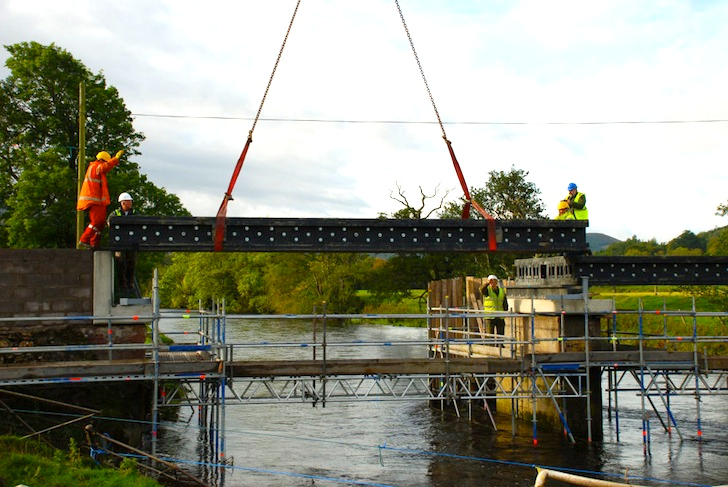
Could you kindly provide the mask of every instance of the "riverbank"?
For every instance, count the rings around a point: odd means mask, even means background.
[[[62,451],[39,441],[9,436],[0,436],[0,451],[4,452],[0,458],[0,485],[51,485],[58,487],[155,487],[162,486],[158,482],[137,472],[136,462],[132,459],[125,459],[118,469],[102,465],[93,461],[72,439],[69,443],[68,451]]]

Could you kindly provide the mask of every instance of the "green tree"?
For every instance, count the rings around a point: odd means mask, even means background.
[[[178,198],[155,186],[140,173],[138,165],[128,159],[138,154],[138,147],[144,136],[133,128],[131,115],[115,87],[107,85],[103,75],[92,73],[69,53],[53,44],[46,46],[33,42],[5,46],[11,56],[5,62],[11,74],[0,83],[0,213],[0,245],[22,248],[75,248],[75,208],[77,185],[79,98],[79,86],[82,81],[86,88],[86,132],[87,150],[91,156],[102,150],[113,151],[123,148],[127,151],[122,162],[109,175],[110,191],[114,199],[120,192],[129,191],[135,198],[135,206],[141,213],[151,215],[188,215]]]
[[[503,220],[546,219],[544,205],[540,197],[540,191],[535,184],[526,180],[529,172],[512,166],[508,172],[494,170],[489,172],[489,178],[484,188],[475,187],[470,189],[471,198],[480,204],[487,213],[496,219]],[[440,214],[440,218],[460,218],[465,202],[461,201],[453,201],[445,204],[443,210]],[[484,217],[471,209],[469,218],[480,219]]]
[[[365,254],[351,253],[292,253],[277,255],[266,269],[265,277],[268,301],[277,313],[311,313],[315,306],[320,311],[322,303],[326,301],[327,313],[357,313],[363,309],[363,301],[355,295],[373,264],[373,258]]]
[[[75,179],[75,175],[69,167],[61,166],[50,172],[45,168],[54,165],[59,159],[58,150],[51,149],[30,158],[38,164],[26,164],[24,171],[14,186],[12,195],[9,199],[11,210],[4,215],[8,246],[18,248],[67,247],[69,242],[75,243],[75,225],[69,225],[69,216],[75,217],[76,195],[74,186],[67,183]]]
[[[210,307],[211,303],[224,299],[227,311],[234,313],[311,313],[315,306],[319,311],[324,300],[330,313],[355,313],[361,311],[363,303],[356,294],[374,259],[364,254],[350,253],[224,253],[179,253],[172,255],[170,264],[162,269],[160,279],[160,299],[163,306],[174,308],[197,308],[200,301],[204,307]]]
[[[498,263],[491,259],[491,254],[461,253],[419,253],[417,254],[396,254],[383,261],[369,272],[365,286],[371,293],[375,303],[379,304],[383,302],[400,302],[404,299],[410,297],[412,290],[426,290],[430,281],[469,275],[485,275],[495,272],[505,276],[509,271],[498,267]]]
[[[667,245],[657,243],[655,239],[644,241],[639,240],[635,235],[626,240],[621,242],[616,242],[610,245],[604,250],[597,252],[598,255],[631,256],[652,256],[667,255]]]
[[[668,254],[673,255],[701,255],[706,251],[707,243],[705,238],[699,236],[688,230],[685,230],[682,234],[669,242],[668,241],[667,248]]]
[[[710,255],[728,255],[728,227],[725,227],[719,231],[717,235],[710,237],[706,246],[707,253]],[[723,216],[728,215],[728,203],[726,204],[720,204],[717,208],[716,215]]]
[[[719,205],[716,210],[716,215],[721,216],[726,216],[728,213],[728,203],[724,203],[726,204],[719,204]]]
[[[708,241],[707,246],[707,254],[717,256],[724,256],[728,255],[728,228],[724,228],[715,235],[711,237]]]
[[[263,313],[272,312],[273,308],[269,305],[264,277],[271,260],[271,254],[265,253],[176,253],[171,256],[170,263],[160,271],[160,300],[163,306],[174,308],[189,308],[196,309],[200,303],[206,308],[210,308],[212,303],[225,299],[226,311],[234,313]]]
[[[476,253],[398,254],[390,257],[370,272],[366,287],[378,302],[389,301],[397,302],[409,296],[412,289],[426,289],[429,281],[468,275],[486,275],[492,273],[505,277],[512,275],[513,261],[518,258],[530,257],[530,255],[510,255],[484,252]],[[540,198],[540,190],[532,183],[525,180],[529,172],[511,167],[510,172],[492,170],[484,188],[470,188],[471,198],[480,204],[488,214],[497,219],[544,219],[544,206]],[[425,218],[433,214],[432,210],[425,212],[429,200],[436,198],[438,194],[437,188],[432,195],[428,195],[420,187],[420,199],[417,205],[412,205],[398,185],[398,197],[392,197],[404,207],[390,215],[383,214],[379,216],[394,218]],[[460,220],[465,202],[461,200],[444,203],[444,198],[434,203],[435,210],[442,208],[439,214],[440,218]],[[484,219],[482,215],[471,209],[469,218]]]

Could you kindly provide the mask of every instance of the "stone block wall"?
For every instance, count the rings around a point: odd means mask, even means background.
[[[0,317],[26,316],[91,315],[93,311],[92,289],[93,279],[93,253],[80,251],[73,249],[32,249],[28,250],[0,249]]]
[[[110,330],[105,325],[94,325],[92,318],[94,311],[94,252],[71,249],[0,249],[0,348],[105,344],[111,339],[114,343],[143,343],[146,335],[146,324],[114,324]],[[108,351],[81,352],[5,353],[0,355],[0,363],[21,363],[26,362],[104,359],[110,358]],[[113,353],[112,358],[142,358],[145,352],[126,351]],[[60,319],[34,320],[35,317],[79,317],[71,320]]]

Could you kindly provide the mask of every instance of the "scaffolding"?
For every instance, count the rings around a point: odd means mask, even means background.
[[[709,354],[706,346],[727,341],[725,335],[701,333],[701,318],[725,318],[728,313],[705,313],[692,309],[687,311],[651,310],[620,311],[613,308],[606,314],[608,325],[595,334],[590,303],[584,298],[583,317],[565,312],[572,297],[563,297],[554,312],[539,312],[532,303],[529,313],[513,312],[496,313],[509,322],[504,336],[481,331],[478,322],[496,316],[478,309],[452,305],[432,306],[423,314],[332,314],[325,311],[304,315],[227,315],[224,302],[215,303],[210,311],[160,311],[156,277],[150,313],[142,316],[11,317],[0,321],[49,320],[106,320],[111,331],[116,323],[150,323],[150,343],[116,344],[110,332],[108,344],[0,348],[0,356],[17,354],[94,352],[111,360],[100,360],[91,373],[70,376],[28,373],[28,367],[0,367],[0,386],[96,382],[147,381],[153,384],[150,431],[152,455],[156,457],[161,408],[191,408],[203,433],[201,458],[207,465],[227,465],[225,427],[226,408],[234,405],[290,402],[324,406],[330,402],[359,401],[427,401],[443,408],[452,407],[459,416],[465,407],[470,418],[474,407],[482,405],[496,429],[494,404],[509,404],[513,435],[526,404],[530,404],[534,443],[538,443],[538,425],[545,407],[552,408],[569,440],[574,441],[573,425],[578,421],[586,421],[588,440],[592,439],[593,410],[602,406],[599,393],[595,399],[594,378],[606,372],[608,380],[606,409],[619,434],[619,395],[627,392],[640,394],[645,448],[649,452],[650,433],[649,419],[653,414],[667,431],[676,431],[681,440],[688,437],[701,439],[701,396],[728,392],[728,358]],[[438,360],[439,371],[371,373],[374,363],[364,359],[358,373],[341,374],[327,354],[338,347],[390,347],[395,346],[423,346],[430,361]],[[327,337],[327,320],[426,320],[428,329],[425,340],[392,342],[335,342]],[[311,340],[299,342],[227,343],[226,322],[230,320],[304,320],[311,323]],[[312,359],[281,365],[280,374],[238,373],[252,363],[238,359],[253,350],[275,347],[307,351]],[[679,395],[694,396],[698,428],[694,436],[682,429],[671,410],[671,399]],[[163,343],[159,322],[167,318],[195,321],[196,331],[167,332],[173,339],[176,333],[194,337],[194,344]],[[117,364],[112,358],[120,351],[144,352],[143,367],[131,370],[127,360]],[[556,323],[554,336],[544,337],[537,332],[537,318],[551,319]],[[567,319],[583,320],[582,332],[576,336],[564,333]],[[483,365],[464,371],[459,366],[465,360],[489,359]],[[620,320],[632,316],[638,323],[637,329],[623,327]],[[675,318],[687,325],[679,330],[669,324]],[[212,480],[223,474],[219,468],[206,473]],[[306,364],[317,367],[317,373],[302,373]],[[655,317],[662,321],[657,331],[653,322]],[[605,322],[603,309],[597,315]],[[553,352],[540,353],[543,347]],[[580,402],[582,414],[576,413]]]

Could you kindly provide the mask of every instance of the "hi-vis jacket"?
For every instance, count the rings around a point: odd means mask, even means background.
[[[85,210],[94,205],[101,205],[108,206],[110,203],[110,198],[106,175],[112,168],[119,164],[119,159],[115,157],[106,162],[98,160],[91,162],[86,172],[85,178],[79,196],[77,206],[77,210]]]
[[[574,214],[574,219],[579,220],[588,220],[588,211],[586,207],[586,197],[582,192],[578,192],[574,195],[569,194],[566,199],[569,204],[570,208]]]
[[[480,290],[483,296],[483,311],[507,311],[508,307],[506,293],[504,288],[498,287],[498,294],[487,284]]]

